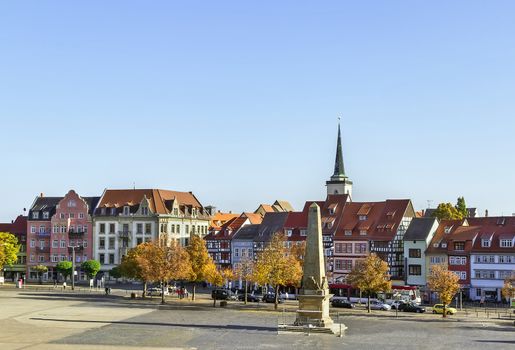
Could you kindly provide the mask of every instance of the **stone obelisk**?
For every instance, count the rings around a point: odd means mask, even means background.
[[[320,207],[314,202],[309,208],[308,219],[308,230],[305,255],[304,260],[302,284],[298,295],[299,303],[299,310],[297,310],[296,326],[312,325],[318,327],[332,329],[333,321],[329,315],[329,300],[332,295],[330,295],[325,270],[324,254],[321,223]]]

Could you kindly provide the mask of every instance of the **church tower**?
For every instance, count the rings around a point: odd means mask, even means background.
[[[326,181],[327,191],[327,195],[338,194],[349,194],[349,197],[352,197],[352,189],[353,183],[345,174],[343,158],[342,146],[341,137],[340,124],[338,124],[338,131],[337,144],[335,164],[334,168],[334,172],[329,181]]]

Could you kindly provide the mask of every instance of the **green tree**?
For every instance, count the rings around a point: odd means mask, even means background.
[[[434,265],[431,269],[430,275],[428,277],[428,285],[431,290],[437,292],[441,301],[443,305],[443,317],[447,316],[446,308],[451,302],[453,298],[459,289],[459,277],[451,271],[449,271],[446,265],[442,264],[438,265]]]
[[[82,263],[81,266],[82,271],[86,273],[90,279],[95,277],[100,270],[101,269],[101,265],[99,261],[95,260],[87,260]]]
[[[37,273],[38,277],[39,284],[42,284],[42,274],[48,271],[48,269],[46,266],[42,265],[37,265],[34,267],[30,269],[34,271]]]
[[[432,216],[439,219],[440,220],[460,220],[464,218],[463,214],[458,211],[455,206],[454,206],[450,203],[440,203],[436,209],[433,213]]]
[[[300,263],[296,256],[291,251],[285,247],[286,238],[284,234],[275,233],[272,237],[270,241],[265,247],[263,251],[258,254],[254,270],[254,280],[258,283],[262,285],[268,284],[274,287],[275,291],[274,309],[278,309],[279,291],[279,287],[284,286],[293,285],[298,286],[302,277],[302,268]]]
[[[213,261],[207,250],[206,244],[203,238],[193,233],[190,238],[190,242],[186,249],[188,253],[191,266],[191,274],[189,279],[193,282],[192,300],[195,300],[196,286],[197,283],[206,281],[215,284],[220,277]]]
[[[19,251],[20,246],[16,237],[10,233],[0,232],[0,270],[6,265],[12,266],[17,260],[17,255]]]
[[[459,214],[464,218],[468,216],[468,212],[464,197],[462,196],[463,197],[458,197],[456,206],[455,207]]]
[[[368,300],[368,313],[371,313],[370,296],[374,293],[391,291],[391,281],[389,280],[388,269],[388,264],[379,258],[376,254],[372,253],[364,260],[357,261],[354,267],[349,274],[347,278],[348,283],[366,293]]]
[[[115,278],[116,281],[118,281],[118,279],[122,277],[122,275],[121,271],[120,266],[114,266],[109,272],[109,276]]]
[[[72,262],[68,261],[62,261],[58,263],[57,262],[56,268],[58,272],[62,274],[66,282],[67,277],[70,276],[71,276],[73,267]]]

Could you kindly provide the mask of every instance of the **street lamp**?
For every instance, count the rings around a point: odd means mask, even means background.
[[[72,250],[72,286],[72,290],[74,290],[75,284],[75,249],[82,249],[82,246],[79,245],[75,246],[69,245],[68,248]]]

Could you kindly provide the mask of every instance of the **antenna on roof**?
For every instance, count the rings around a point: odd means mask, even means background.
[[[135,182],[133,182],[133,190],[135,190]]]
[[[428,207],[426,208],[430,209],[433,202],[433,200],[427,200]]]

